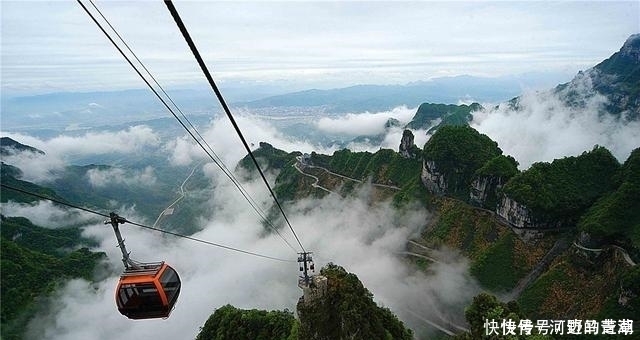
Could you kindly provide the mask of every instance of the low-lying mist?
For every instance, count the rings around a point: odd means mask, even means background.
[[[549,162],[562,157],[579,155],[583,152],[591,150],[596,144],[608,148],[620,162],[624,162],[632,150],[640,146],[640,121],[630,121],[623,115],[617,117],[603,110],[608,98],[594,91],[588,77],[584,77],[582,81],[572,84],[572,89],[582,101],[580,106],[569,106],[562,97],[564,92],[547,91],[535,93],[527,92],[520,97],[519,109],[515,110],[505,103],[496,108],[475,112],[471,126],[496,141],[505,154],[513,155],[520,164],[519,169],[524,170],[536,162]]]
[[[29,325],[27,337],[43,339],[87,339],[134,338],[194,338],[212,311],[228,303],[241,308],[284,309],[294,310],[301,292],[297,285],[298,270],[296,262],[297,254],[275,233],[266,234],[261,221],[231,183],[208,163],[203,169],[213,184],[214,193],[201,217],[205,228],[192,236],[202,239],[292,261],[282,262],[237,253],[124,224],[121,229],[132,258],[141,261],[165,260],[179,272],[183,283],[181,295],[172,315],[166,320],[131,321],[119,314],[115,305],[114,293],[121,267],[120,255],[111,227],[99,221],[88,223],[83,235],[96,239],[101,245],[93,251],[105,251],[108,256],[106,266],[99,266],[103,280],[94,283],[78,280],[69,281],[45,303],[36,317]],[[466,261],[455,254],[441,255],[447,264],[434,264],[427,273],[419,272],[399,255],[405,248],[407,240],[421,231],[431,216],[422,208],[414,206],[398,210],[388,202],[369,203],[370,188],[364,186],[355,196],[345,198],[332,194],[317,200],[311,198],[285,205],[288,216],[306,249],[313,252],[317,269],[329,262],[334,262],[357,274],[379,303],[392,309],[411,327],[422,332],[425,324],[411,313],[439,322],[442,317],[460,322],[462,318],[462,308],[479,289],[468,273]],[[266,210],[271,201],[261,181],[245,182],[247,189]],[[59,216],[62,209],[39,203],[37,212],[24,214],[43,223],[51,216]],[[130,208],[118,213],[135,222],[146,220]],[[4,206],[4,213],[10,215],[26,213],[15,205]],[[296,244],[290,231],[285,228],[280,231],[292,245]]]

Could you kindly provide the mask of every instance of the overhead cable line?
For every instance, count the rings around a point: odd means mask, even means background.
[[[245,254],[259,257],[284,262],[295,262],[297,261],[283,259],[253,252],[212,242],[197,238],[149,226],[124,219],[126,222],[139,227],[178,237],[205,244]],[[12,190],[28,195],[42,199],[48,200],[52,202],[72,208],[77,209],[103,217],[110,218],[110,215],[102,213],[96,211],[49,197],[11,186],[4,184],[0,184],[4,188]]]
[[[171,0],[165,0],[164,2],[175,21],[198,63],[209,83],[216,95],[227,116],[231,122],[242,143],[256,167],[262,179],[269,191],[296,240],[300,246],[303,252],[306,252],[298,236],[293,228],[284,211],[261,168],[258,162],[250,148],[228,106],[216,84],[212,76],[202,58],[179,14],[173,4]]]
[[[253,209],[266,224],[266,226],[275,231],[282,240],[295,252],[297,251],[279,231],[277,227],[268,219],[265,213],[241,184],[233,174],[233,172],[227,167],[219,156],[215,152],[205,139],[164,89],[145,65],[138,57],[136,53],[131,49],[124,39],[96,5],[93,0],[89,0],[92,5],[111,29],[149,76],[193,130],[208,149],[208,151],[201,145],[204,151],[232,182],[252,207]],[[174,113],[174,117],[180,122],[180,120]],[[196,143],[198,140],[192,135]]]
[[[172,99],[151,73],[137,56],[95,4],[90,0],[90,2],[107,24],[129,51],[164,94],[200,138],[199,140],[182,121],[173,110],[137,68],[129,58],[112,38],[89,10],[84,5],[80,0],[77,1],[100,29],[130,65],[143,80],[156,96],[193,139],[232,182],[251,206],[253,209],[266,224],[266,226],[275,231],[280,238],[295,252],[298,252],[279,231],[277,227],[267,218],[266,214],[259,206],[224,163],[221,158],[217,155],[196,128]],[[203,145],[200,140],[206,145],[208,150]]]

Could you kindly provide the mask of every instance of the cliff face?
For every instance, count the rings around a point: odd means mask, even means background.
[[[469,200],[472,204],[485,207],[491,209],[495,208],[497,203],[497,192],[503,186],[505,181],[502,177],[490,176],[480,176],[472,181]]]
[[[529,209],[525,206],[506,196],[503,196],[501,200],[496,209],[496,213],[503,218],[513,225],[519,228],[529,228],[534,227]]]
[[[438,195],[444,195],[447,191],[447,182],[444,174],[438,171],[436,166],[435,161],[430,161],[424,160],[422,169],[421,174],[421,178],[422,182],[425,186],[429,192]]]
[[[409,130],[404,130],[403,134],[399,148],[399,153],[405,158],[414,158],[418,155],[420,150],[415,146],[414,141],[414,137],[413,133]]]
[[[528,207],[505,195],[501,199],[496,209],[496,214],[508,221],[509,223],[518,228],[527,229],[527,228],[534,229],[550,229],[563,227],[564,221],[560,220],[545,220],[534,216]]]

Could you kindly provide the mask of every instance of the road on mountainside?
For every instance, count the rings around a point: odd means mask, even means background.
[[[319,169],[331,175],[359,183],[361,184],[364,183],[362,180],[355,179],[341,174],[335,173],[323,167],[306,164],[303,162],[301,156],[296,157],[297,162],[293,165],[299,172],[312,178],[316,179],[315,185],[319,181],[318,177],[305,173],[300,167],[300,166],[304,167],[313,168]],[[372,186],[386,188],[398,191],[402,189],[396,186],[375,183],[371,183]],[[318,186],[316,186],[326,191],[333,192],[325,188]]]
[[[555,242],[553,246],[534,268],[523,278],[517,284],[507,296],[509,301],[517,299],[527,287],[535,281],[549,266],[554,259],[559,255],[569,248],[570,244],[566,237],[561,237]]]
[[[626,262],[631,266],[635,266],[637,265],[632,259],[628,253],[625,249],[619,246],[615,245],[608,245],[603,248],[588,248],[581,245],[576,242],[573,242],[573,246],[585,251],[594,252],[599,254],[603,251],[608,247],[613,248],[616,252],[620,253],[625,261]]]
[[[294,167],[297,171],[303,175],[314,179],[314,183],[311,184],[312,187],[320,189],[330,193],[339,194],[319,185],[319,178],[313,175],[303,172],[298,166],[298,162],[297,161],[294,165]]]
[[[416,253],[407,251],[396,252],[401,255],[407,255],[424,259],[437,263],[444,264],[444,263],[432,257]]]
[[[189,174],[185,179],[180,186],[180,196],[175,200],[161,212],[152,226],[153,227],[155,228],[157,224],[163,216],[169,215],[173,214],[174,206],[185,197],[185,192],[184,187],[189,179],[192,177],[196,170],[202,163],[203,162],[198,162],[193,168]]]

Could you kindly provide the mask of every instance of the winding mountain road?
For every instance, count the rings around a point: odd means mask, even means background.
[[[161,212],[152,226],[153,227],[155,228],[158,223],[163,216],[170,215],[173,213],[174,206],[184,198],[186,194],[184,188],[188,180],[192,177],[196,170],[201,164],[203,162],[200,162],[194,166],[190,173],[185,179],[180,186],[180,196],[169,205]]]
[[[297,171],[303,175],[314,179],[314,183],[311,184],[312,187],[320,189],[325,191],[329,193],[332,193],[337,194],[337,193],[319,185],[319,178],[313,175],[305,173],[305,172],[300,169],[298,165],[300,163],[296,162],[293,166]]]
[[[299,166],[319,169],[331,175],[362,184],[366,182],[340,174],[331,171],[323,167],[307,164],[302,161],[302,156],[297,156],[296,159],[297,160],[294,166],[297,171],[307,176],[315,179],[316,181],[312,186],[319,188],[328,192],[336,193],[328,189],[318,185],[319,179],[318,177],[305,173]],[[402,189],[396,186],[375,183],[371,183],[372,186],[390,189],[398,191]]]
[[[633,260],[625,249],[619,246],[615,245],[608,245],[603,248],[588,248],[581,245],[576,242],[573,242],[573,246],[574,246],[582,250],[591,252],[598,253],[598,254],[605,250],[606,250],[607,247],[612,248],[617,252],[621,254],[624,260],[631,266],[635,266],[638,264],[633,261]]]

